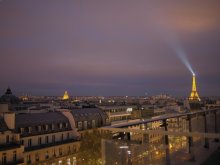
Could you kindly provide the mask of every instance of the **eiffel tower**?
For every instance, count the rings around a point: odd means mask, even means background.
[[[62,100],[68,100],[69,99],[69,95],[68,95],[67,91],[65,91],[63,96]]]
[[[198,94],[196,87],[196,79],[195,74],[193,74],[192,85],[192,89],[189,99],[191,101],[201,101],[201,100]]]

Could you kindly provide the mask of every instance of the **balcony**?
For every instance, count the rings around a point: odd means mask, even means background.
[[[0,147],[0,151],[10,150],[13,149],[19,148],[23,145],[20,144],[20,142],[10,142],[12,143],[5,144],[1,144]]]
[[[79,140],[71,139],[67,139],[69,140],[65,140],[57,142],[52,142],[47,144],[43,144],[35,146],[25,148],[25,152],[36,150],[37,150],[50,147],[61,145],[71,143],[76,142]]]
[[[24,158],[20,159],[14,162],[7,162],[7,165],[16,165],[14,164],[19,165],[23,165],[24,163],[24,159],[22,159]]]

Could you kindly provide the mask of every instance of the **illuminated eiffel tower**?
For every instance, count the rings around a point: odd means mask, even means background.
[[[193,74],[192,85],[192,89],[189,99],[191,101],[201,101],[201,100],[198,94],[196,87],[196,79],[195,74]]]
[[[63,96],[62,100],[68,100],[69,99],[69,95],[68,95],[67,91],[65,91]]]

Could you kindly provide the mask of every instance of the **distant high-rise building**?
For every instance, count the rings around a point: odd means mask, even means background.
[[[195,75],[193,75],[192,84],[192,89],[189,99],[191,101],[200,101],[201,100],[198,94],[196,87],[196,80]]]
[[[69,98],[68,92],[66,91],[65,90],[62,100],[68,100]]]

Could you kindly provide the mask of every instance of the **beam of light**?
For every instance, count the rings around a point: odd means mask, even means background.
[[[172,40],[170,37],[169,43],[170,41],[170,45],[173,50],[176,54],[177,56],[186,67],[192,74],[194,77],[195,75],[195,74],[194,70],[193,70],[191,65],[188,59],[186,54],[182,48],[177,40],[172,37]]]
[[[163,40],[164,38],[166,42],[171,48],[175,53],[177,56],[186,67],[191,73],[194,77],[195,75],[195,73],[188,59],[186,54],[181,45],[174,31],[170,29],[168,24],[162,20],[167,20],[166,13],[159,11],[155,11],[155,14],[153,11],[152,15],[157,15],[156,20],[156,21],[154,20],[155,27],[158,32],[162,37],[163,35]]]
[[[192,74],[194,77],[195,75],[195,73],[192,68],[191,64],[190,64],[188,59],[184,51],[180,48],[174,47],[176,48],[173,48],[175,52],[178,57],[182,62],[188,69]]]

